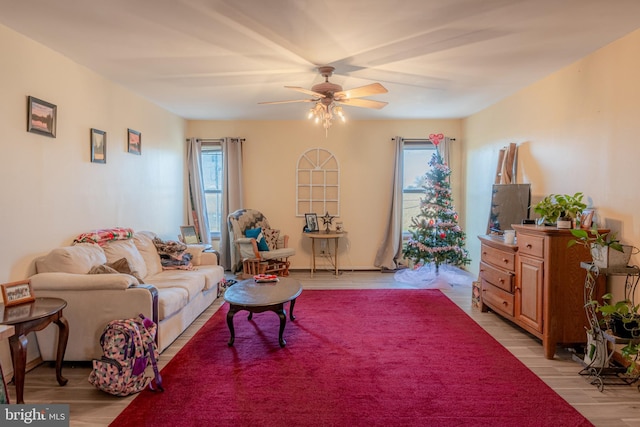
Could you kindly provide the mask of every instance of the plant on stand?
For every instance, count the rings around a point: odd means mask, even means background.
[[[626,267],[632,252],[634,246],[626,245],[622,245],[616,237],[615,233],[606,233],[600,234],[596,228],[590,230],[578,229],[572,229],[571,232],[575,238],[568,242],[568,247],[578,244],[585,246],[590,250],[592,256],[593,264],[601,268],[614,267]],[[610,253],[611,249],[619,252],[620,256],[614,256],[615,253]]]
[[[625,360],[629,362],[627,373],[630,374],[636,372],[638,353],[640,349],[640,314],[638,313],[640,305],[635,305],[628,299],[621,300],[614,303],[611,302],[612,296],[611,292],[602,296],[603,303],[594,300],[587,302],[595,307],[596,311],[602,314],[601,324],[603,325],[602,329],[609,330],[614,337],[624,340],[625,345],[621,349],[621,354]]]

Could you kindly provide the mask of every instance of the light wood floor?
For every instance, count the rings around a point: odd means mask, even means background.
[[[604,392],[600,392],[578,373],[582,367],[572,359],[572,353],[560,348],[554,360],[545,359],[540,341],[491,313],[483,313],[471,307],[471,287],[456,286],[443,292],[504,346],[595,425],[605,427],[635,426],[640,427],[640,393],[635,386],[605,386]],[[133,397],[121,398],[112,397],[93,388],[87,381],[90,370],[89,364],[81,365],[65,364],[62,374],[70,380],[66,387],[59,387],[56,382],[54,368],[46,362],[27,373],[25,384],[25,402],[30,403],[70,403],[71,426],[106,426],[126,407]],[[304,289],[355,289],[416,287],[394,281],[394,274],[375,272],[344,272],[338,278],[326,271],[317,272],[311,279],[309,272],[292,272],[292,277],[299,279]],[[219,299],[196,320],[192,326],[160,356],[160,367],[164,366],[213,314],[220,308],[223,301]],[[14,386],[8,385],[11,401],[15,402]]]

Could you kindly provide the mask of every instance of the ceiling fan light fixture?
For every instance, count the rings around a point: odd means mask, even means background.
[[[329,78],[333,73],[335,67],[329,66],[321,66],[317,68],[326,81],[315,85],[309,90],[301,87],[291,86],[284,87],[313,96],[312,99],[285,101],[261,102],[261,104],[278,104],[296,102],[310,102],[314,103],[313,107],[309,110],[307,117],[317,123],[322,122],[323,126],[327,133],[334,117],[340,117],[342,122],[346,122],[346,118],[344,114],[342,106],[337,103],[364,108],[372,108],[379,109],[384,107],[388,103],[379,101],[360,99],[359,98],[388,92],[380,83],[374,83],[353,89],[345,90],[340,85],[330,82]]]
[[[347,121],[342,107],[334,102],[327,103],[325,100],[318,100],[314,107],[309,110],[308,117],[309,119],[313,119],[316,124],[322,122],[323,127],[326,131],[332,125],[332,121],[335,116],[339,116],[343,123]]]

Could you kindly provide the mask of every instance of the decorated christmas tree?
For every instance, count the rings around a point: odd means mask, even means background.
[[[466,236],[458,224],[458,215],[453,206],[450,184],[448,178],[451,172],[439,153],[436,149],[429,163],[431,170],[425,174],[425,193],[420,202],[420,212],[417,216],[412,218],[411,232],[412,236],[405,246],[403,252],[405,257],[413,261],[416,266],[433,263],[438,271],[439,265],[446,264],[461,267],[470,263],[467,250],[464,248]],[[432,137],[431,141],[437,146],[442,138]]]

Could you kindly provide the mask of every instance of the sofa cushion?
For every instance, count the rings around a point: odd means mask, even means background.
[[[96,244],[90,243],[82,243],[70,246],[55,248],[44,257],[36,260],[36,269],[38,273],[56,272],[60,272],[76,274],[87,274],[93,266],[106,263],[107,259],[102,248]]]
[[[189,303],[189,293],[184,289],[176,287],[168,287],[166,288],[158,288],[158,319],[161,321],[180,311],[184,307]]]
[[[263,259],[270,260],[285,258],[295,255],[295,248],[282,248],[272,251],[260,252],[260,254]]]
[[[131,270],[136,272],[139,277],[144,278],[147,276],[147,268],[144,260],[132,239],[124,240],[113,241],[106,244],[103,247],[104,252],[109,263],[114,263],[122,258],[126,258],[131,266]]]
[[[149,276],[145,278],[146,282],[160,289],[172,287],[183,289],[187,291],[189,301],[198,295],[204,289],[207,284],[207,270],[193,269],[195,270],[165,270],[153,276]]]
[[[191,259],[192,265],[198,265],[202,264],[202,254],[207,247],[207,245],[201,244],[188,244],[185,252],[191,255]]]
[[[156,234],[150,231],[141,231],[135,233],[133,240],[143,259],[147,268],[147,276],[152,276],[162,271],[161,260],[156,247],[153,241],[157,236]]]

